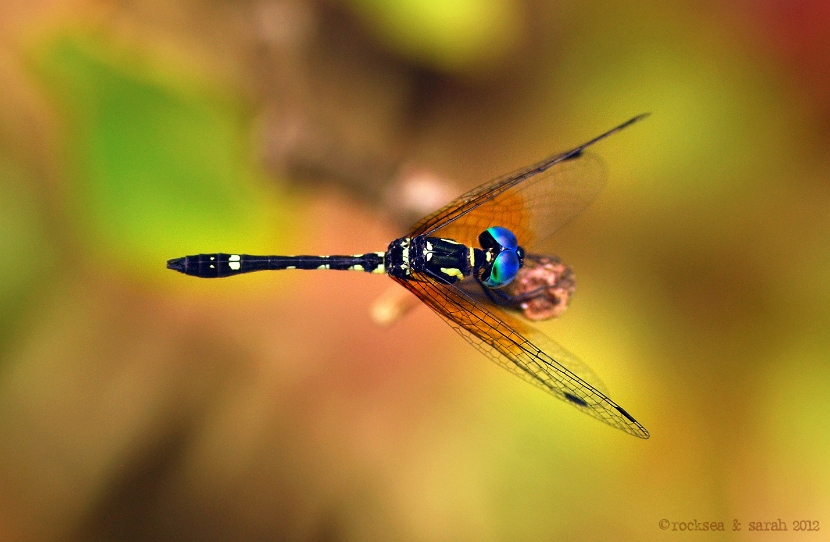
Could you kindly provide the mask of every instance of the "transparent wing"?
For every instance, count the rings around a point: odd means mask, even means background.
[[[603,394],[608,395],[606,386],[591,368],[574,355],[557,343],[533,327],[523,318],[516,320],[515,315],[524,316],[519,312],[508,307],[496,305],[482,292],[482,286],[472,278],[468,277],[454,286],[461,291],[462,295],[478,305],[482,304],[506,323],[514,319],[512,327],[519,332],[533,344],[553,358],[561,365]]]
[[[529,326],[494,307],[490,311],[453,286],[441,284],[424,275],[417,275],[411,280],[395,279],[419,298],[476,348],[505,369],[601,421],[640,438],[649,438],[649,432],[628,413],[590,382],[597,383],[604,389],[595,374],[575,357]],[[527,337],[542,341],[545,351]]]
[[[478,235],[489,226],[502,226],[511,230],[526,249],[531,249],[563,226],[592,202],[605,184],[605,169],[599,159],[583,152],[586,148],[644,117],[640,115],[570,151],[550,157],[526,168],[493,180],[466,193],[439,210],[416,223],[409,232],[410,236],[433,235],[451,239],[473,246],[477,246]]]
[[[512,325],[521,326],[521,335],[544,353],[554,359],[557,363],[602,394],[607,396],[609,392],[606,386],[591,368],[576,356],[570,352],[543,333],[519,320],[512,318],[503,311],[499,311],[498,316],[513,320]]]

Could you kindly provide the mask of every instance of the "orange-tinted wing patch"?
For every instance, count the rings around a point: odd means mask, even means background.
[[[409,232],[409,236],[427,235],[444,237],[473,246],[477,244],[478,235],[485,229],[492,226],[501,226],[512,230],[522,246],[528,249],[536,247],[549,236],[568,222],[594,200],[604,184],[606,171],[599,160],[583,152],[586,148],[646,116],[640,115],[570,151],[544,159],[538,163],[484,184],[466,193],[415,224]]]

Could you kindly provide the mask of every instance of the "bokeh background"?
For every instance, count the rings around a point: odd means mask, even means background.
[[[0,11],[0,540],[767,540],[830,540],[830,52],[830,4],[821,0],[762,0],[671,2],[496,0],[3,0]],[[382,249],[413,220],[465,188],[577,144],[643,111],[652,116],[597,146],[611,174],[601,198],[555,238],[556,253],[575,268],[578,290],[566,315],[539,327],[594,367],[618,401],[652,432],[648,442],[614,431],[508,374],[480,356],[423,306],[387,329],[372,323],[368,309],[395,284],[383,277],[352,273],[279,273],[204,282],[165,270],[165,259],[200,252],[347,254]],[[724,522],[723,533],[661,530],[661,522]],[[788,533],[750,533],[749,522],[780,520]],[[820,522],[819,532],[793,532],[798,520]]]

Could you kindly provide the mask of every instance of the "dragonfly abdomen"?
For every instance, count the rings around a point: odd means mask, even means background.
[[[268,270],[303,269],[325,269],[359,271],[375,273],[385,273],[385,256],[383,252],[375,252],[360,255],[348,256],[335,255],[331,256],[311,256],[307,255],[289,256],[261,256],[241,254],[227,254],[223,253],[194,255],[169,260],[166,267],[189,275],[204,278],[218,278],[257,271]]]

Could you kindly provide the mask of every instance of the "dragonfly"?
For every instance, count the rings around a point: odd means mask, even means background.
[[[549,258],[536,251],[551,235],[573,219],[595,199],[605,183],[606,173],[601,161],[585,149],[648,116],[643,113],[566,152],[555,155],[474,188],[413,225],[406,236],[393,240],[384,251],[347,256],[262,256],[226,253],[200,254],[167,260],[167,268],[195,277],[217,278],[264,270],[311,269],[348,270],[388,275],[440,316],[471,345],[505,369],[598,420],[640,438],[649,439],[649,432],[627,411],[610,399],[603,383],[586,364],[532,326],[516,309],[542,293],[538,290],[517,294],[508,288],[517,276]]]

